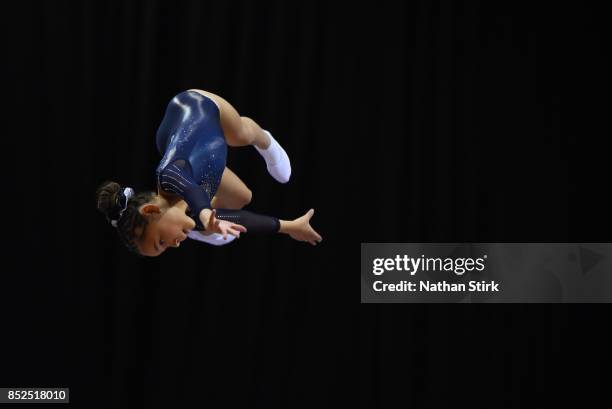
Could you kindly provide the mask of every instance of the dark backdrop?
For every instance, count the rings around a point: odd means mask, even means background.
[[[610,233],[608,123],[610,79],[608,31],[604,11],[586,6],[495,4],[491,2],[381,2],[360,5],[318,2],[45,2],[20,2],[2,14],[5,93],[5,195],[1,386],[70,386],[73,406],[82,407],[230,407],[341,407],[350,402],[365,408],[450,407],[464,401],[474,407],[538,407],[556,399],[603,403],[604,387],[611,381],[607,306],[358,305],[359,242],[608,242]],[[193,241],[156,259],[137,259],[121,247],[112,228],[95,209],[94,190],[107,177],[140,189],[153,189],[157,154],[153,138],[170,97],[190,87],[215,91],[274,134],[291,155],[294,176],[288,185],[275,184],[253,148],[230,149],[228,164],[254,192],[250,210],[292,219],[315,207],[312,223],[325,239],[317,248],[282,237],[242,237],[239,242],[219,248]]]

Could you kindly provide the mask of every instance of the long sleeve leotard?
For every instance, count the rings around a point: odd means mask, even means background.
[[[198,216],[203,208],[211,208],[211,201],[219,186],[226,163],[227,153],[227,145],[220,121],[220,109],[213,100],[195,91],[183,91],[174,97],[167,106],[164,117],[157,131],[156,138],[157,148],[162,158],[156,170],[157,182],[161,190],[179,195],[186,201],[189,207],[188,214],[196,223],[196,229],[205,230]],[[244,225],[250,233],[277,233],[281,223],[274,217],[261,215],[245,210],[217,209],[217,219],[227,220]]]

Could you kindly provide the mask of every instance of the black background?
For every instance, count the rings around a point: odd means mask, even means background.
[[[341,407],[351,405],[366,408],[423,407],[542,407],[554,402],[605,407],[605,389],[610,383],[610,310],[604,305],[359,305],[359,243],[364,242],[610,242],[608,121],[610,82],[608,27],[604,10],[582,5],[485,2],[379,2],[361,5],[317,2],[88,2],[48,1],[13,4],[2,13],[4,84],[4,206],[0,386],[70,386],[72,407]],[[157,155],[153,138],[169,99],[189,87],[216,92],[272,133],[292,157],[292,182],[280,186],[267,174],[264,162],[252,148],[230,149],[228,164],[255,193],[248,209],[288,219],[315,208],[312,224],[325,239],[315,248],[284,236],[250,237],[220,248],[192,241],[156,259],[137,259],[122,248],[112,228],[95,209],[94,190],[107,178],[141,189],[153,189]]]

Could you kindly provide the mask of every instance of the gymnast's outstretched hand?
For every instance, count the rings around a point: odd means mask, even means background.
[[[313,229],[309,222],[314,213],[314,209],[310,209],[306,214],[292,221],[281,221],[281,230],[279,231],[290,235],[294,240],[309,242],[312,246],[322,241],[322,237]]]
[[[240,237],[240,232],[245,232],[248,230],[244,226],[228,221],[224,220],[220,220],[216,218],[216,209],[203,209],[200,215],[201,220],[206,229],[207,232],[214,233],[219,233],[223,235],[224,240],[226,240],[228,234],[231,234],[238,238]]]

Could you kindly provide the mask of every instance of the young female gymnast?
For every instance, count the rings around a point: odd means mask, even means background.
[[[280,183],[288,183],[291,172],[290,161],[285,151],[268,131],[262,129],[252,119],[240,116],[226,100],[212,93],[197,89],[192,89],[179,93],[170,101],[156,135],[157,148],[162,157],[156,171],[158,192],[143,192],[135,195],[134,190],[114,182],[104,182],[96,191],[97,207],[117,230],[122,241],[131,251],[147,256],[158,256],[169,247],[178,247],[187,237],[216,245],[227,244],[244,232],[259,233],[285,233],[297,240],[315,245],[323,239],[309,224],[314,208],[295,220],[283,220],[240,209],[251,201],[252,193],[236,174],[226,167],[227,145],[235,147],[253,145],[265,160],[269,173]]]

